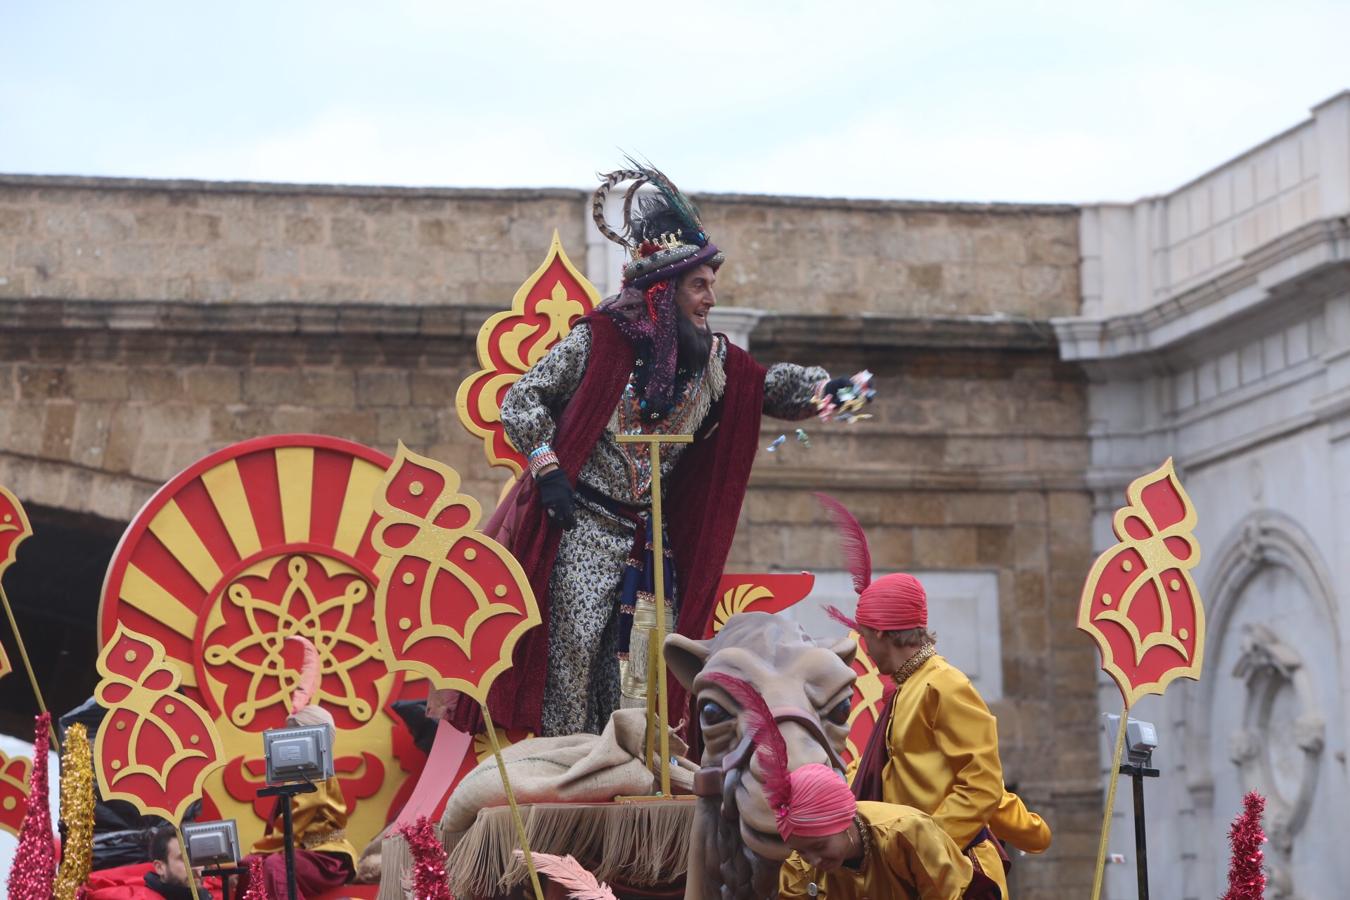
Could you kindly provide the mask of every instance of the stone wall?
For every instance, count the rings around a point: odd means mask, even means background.
[[[435,305],[504,304],[541,258],[554,228],[579,265],[590,233],[588,196],[582,191],[363,188],[0,176],[0,297],[260,303],[282,301]],[[1077,211],[1060,206],[905,203],[714,195],[701,199],[709,229],[730,259],[720,284],[722,303],[791,313],[949,316],[1003,314],[1043,319],[1077,312]],[[608,273],[592,272],[592,280],[605,284]]]
[[[325,188],[98,179],[0,177],[0,296],[125,300],[426,304],[505,302],[543,256],[555,227],[567,247],[583,247],[582,191],[503,191]]]
[[[732,305],[795,313],[878,314],[904,316],[1011,315],[1037,319],[1076,314],[1078,307],[1077,211],[1072,207],[995,204],[990,205],[827,200],[723,195],[700,200],[710,234],[730,258],[719,280],[719,298]]]

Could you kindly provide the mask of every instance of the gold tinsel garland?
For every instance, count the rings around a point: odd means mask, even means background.
[[[95,795],[92,756],[85,726],[77,723],[70,726],[66,734],[60,772],[60,815],[66,831],[54,894],[56,900],[74,900],[78,890],[88,878],[92,864]]]

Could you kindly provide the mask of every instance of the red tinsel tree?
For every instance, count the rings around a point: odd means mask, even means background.
[[[1243,810],[1233,822],[1229,834],[1231,853],[1228,890],[1220,900],[1263,900],[1266,878],[1263,867],[1263,852],[1260,847],[1266,840],[1261,824],[1261,820],[1265,805],[1265,798],[1252,790],[1243,799]]]
[[[242,900],[270,900],[268,893],[263,864],[263,857],[257,854],[253,854],[247,857],[247,885]]]
[[[412,894],[413,900],[454,900],[449,888],[446,867],[447,853],[436,833],[429,816],[420,816],[413,824],[403,826],[398,830],[406,839],[413,862]]]
[[[48,786],[48,765],[50,713],[43,713],[35,718],[34,758],[30,777],[26,812],[20,830],[19,843],[9,875],[7,890],[9,900],[52,900],[56,871],[53,830],[50,812]]]

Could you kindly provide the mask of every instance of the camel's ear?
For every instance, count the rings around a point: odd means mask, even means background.
[[[667,667],[686,690],[692,690],[692,683],[703,667],[710,653],[707,642],[694,640],[678,633],[672,633],[666,637],[663,649]]]
[[[858,651],[858,643],[852,638],[847,637],[839,639],[829,649],[840,657],[846,665],[851,666],[855,658]]]

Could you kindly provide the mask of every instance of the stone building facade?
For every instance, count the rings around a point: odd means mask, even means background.
[[[1162,775],[1146,786],[1151,882],[1155,895],[1200,900],[1223,893],[1229,857],[1223,836],[1248,789],[1267,796],[1269,898],[1341,897],[1350,869],[1337,839],[1350,798],[1346,753],[1350,730],[1350,596],[1346,584],[1350,529],[1345,500],[1350,487],[1350,379],[1350,91],[1315,106],[1309,119],[1169,194],[1132,203],[1085,207],[1081,221],[1083,304],[1080,316],[1053,321],[1064,358],[1080,363],[1088,379],[1094,548],[1111,544],[1110,521],[1129,481],[1171,455],[1198,511],[1202,558],[1195,574],[1206,608],[1208,634],[1202,679],[1177,682],[1163,698],[1145,698],[1132,714],[1158,725],[1160,745],[1153,758]],[[1133,815],[1127,794],[1116,803],[1111,849],[1134,860]],[[1133,865],[1109,867],[1108,896],[1135,897]],[[1100,710],[1120,714],[1120,693],[1103,682]]]
[[[458,467],[471,494],[488,501],[503,483],[454,414],[455,386],[476,367],[472,341],[483,318],[502,307],[545,254],[553,230],[604,293],[618,269],[588,222],[588,197],[579,191],[415,190],[3,176],[0,180],[0,478],[29,504],[39,531],[6,581],[28,633],[51,650],[34,656],[54,707],[72,706],[90,693],[99,572],[124,524],[158,486],[193,460],[232,441],[275,432],[322,431],[391,451],[398,440]],[[886,203],[720,195],[701,198],[708,226],[731,258],[719,280],[719,303],[743,313],[724,317],[761,360],[816,361],[841,374],[869,367],[881,393],[869,423],[807,426],[812,441],[759,457],[731,561],[736,570],[816,570],[825,593],[839,588],[841,566],[835,539],[809,492],[830,491],[855,510],[868,530],[877,571],[919,570],[930,583],[943,646],[978,673],[999,716],[1007,779],[1056,825],[1056,844],[1045,857],[1020,859],[1013,875],[1021,898],[1086,894],[1101,808],[1093,647],[1072,629],[1078,591],[1091,554],[1087,381],[1079,364],[1062,362],[1051,320],[1079,312],[1079,211],[1073,207]],[[0,686],[8,710],[23,710],[25,686],[10,678]],[[765,420],[765,446],[785,427]]]

